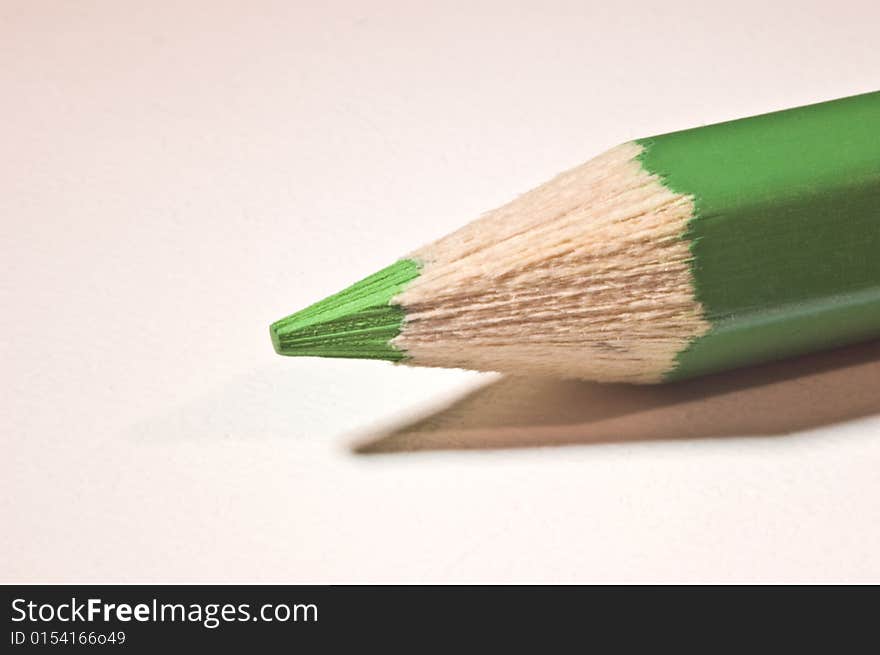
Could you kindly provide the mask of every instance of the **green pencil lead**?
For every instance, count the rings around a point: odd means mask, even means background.
[[[420,275],[418,262],[404,259],[385,268],[336,294],[271,324],[270,330],[273,346],[278,354],[289,356],[310,356],[376,359],[399,361],[405,357],[405,353],[391,345],[390,341],[399,335],[404,318],[404,309],[390,302],[408,283]]]

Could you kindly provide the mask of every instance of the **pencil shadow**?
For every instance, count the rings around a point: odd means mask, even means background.
[[[469,393],[441,410],[413,422],[382,429],[358,438],[352,449],[358,454],[370,454],[438,450],[517,448],[661,440],[782,435],[880,413],[880,340],[832,351],[667,385],[638,386],[510,377],[501,378]]]

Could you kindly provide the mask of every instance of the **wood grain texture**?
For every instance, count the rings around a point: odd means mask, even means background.
[[[407,317],[394,345],[407,354],[406,363],[603,381],[658,382],[674,367],[676,355],[709,327],[694,296],[688,243],[681,238],[693,213],[692,199],[669,191],[656,176],[646,173],[638,160],[643,147],[629,142],[563,174],[410,256],[422,264],[422,273],[391,301],[402,306]]]

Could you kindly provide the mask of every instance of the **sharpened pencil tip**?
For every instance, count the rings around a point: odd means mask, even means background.
[[[412,260],[401,260],[342,291],[272,324],[269,330],[276,353],[287,356],[309,356],[378,359],[397,361],[405,358],[406,354],[389,343],[399,334],[405,315],[403,308],[390,302],[409,282],[419,276],[419,264]]]
[[[269,329],[272,342],[274,350],[278,354],[283,354],[279,334],[279,327],[278,323],[273,323]]]

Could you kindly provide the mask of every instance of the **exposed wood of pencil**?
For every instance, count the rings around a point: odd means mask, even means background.
[[[411,254],[410,258],[421,263],[421,273],[395,300],[404,310],[406,317],[400,335],[391,343],[407,354],[413,365],[446,366],[544,375],[553,377],[656,382],[674,365],[675,355],[709,327],[694,296],[687,243],[681,239],[694,208],[690,198],[670,192],[657,177],[643,170],[638,160],[642,147],[629,142],[560,176],[452,234]]]

